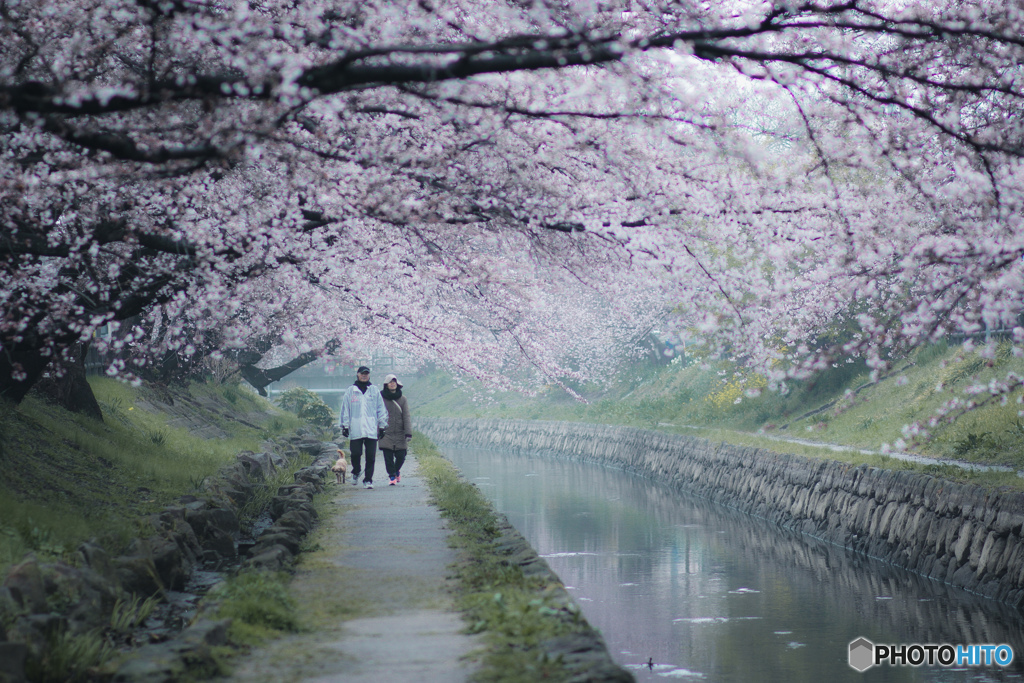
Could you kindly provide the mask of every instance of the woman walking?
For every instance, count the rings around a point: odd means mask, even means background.
[[[400,471],[407,454],[407,443],[412,437],[412,420],[407,400],[402,393],[402,385],[394,374],[387,374],[381,393],[388,415],[388,424],[379,445],[382,450],[386,469],[390,480],[389,485],[395,485],[400,482]]]

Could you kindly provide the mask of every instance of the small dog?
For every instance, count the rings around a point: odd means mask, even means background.
[[[338,459],[332,467],[331,470],[335,473],[338,485],[345,483],[348,467],[347,461],[343,450],[339,449],[337,451],[338,455]]]

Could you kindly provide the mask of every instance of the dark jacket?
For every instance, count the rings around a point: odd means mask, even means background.
[[[384,438],[379,441],[378,445],[380,449],[397,450],[403,450],[407,449],[406,435],[412,435],[412,425],[411,414],[407,400],[402,394],[400,386],[393,394],[385,386],[381,393],[388,416],[388,425],[385,431]]]

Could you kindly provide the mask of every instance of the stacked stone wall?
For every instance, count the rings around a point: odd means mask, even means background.
[[[245,451],[205,482],[199,495],[187,495],[147,519],[153,534],[131,540],[124,554],[112,557],[96,543],[82,543],[72,564],[63,561],[41,562],[32,554],[10,569],[0,585],[0,683],[22,683],[32,671],[39,668],[65,634],[76,636],[107,628],[118,604],[153,596],[166,599],[170,593],[184,590],[194,568],[215,569],[238,566],[275,571],[285,568],[299,552],[301,541],[317,521],[312,497],[319,491],[337,455],[337,444],[319,441],[313,432],[304,429],[291,438],[265,443],[263,453]],[[218,668],[211,649],[227,644],[227,622],[201,619],[179,633],[160,633],[160,641],[143,645],[126,658],[111,679],[117,683],[136,681],[175,681],[192,677],[196,671],[214,671]],[[238,546],[239,510],[259,486],[303,452],[313,457],[312,463],[294,472],[294,483],[279,487],[268,511],[272,521],[241,558]]]
[[[932,578],[1006,603],[1019,610],[1024,604],[1024,494],[996,492],[986,488],[955,483],[919,473],[853,465],[641,429],[597,424],[489,419],[417,418],[417,428],[440,446],[475,447],[544,454],[618,467],[657,479],[669,485]]]

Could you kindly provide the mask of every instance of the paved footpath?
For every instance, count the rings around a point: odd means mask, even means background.
[[[453,608],[449,565],[458,559],[447,543],[448,531],[437,509],[428,502],[427,484],[419,477],[416,460],[412,453],[403,468],[402,483],[389,487],[382,459],[378,453],[375,489],[332,484],[327,487],[331,500],[311,538],[318,547],[300,557],[292,585],[305,630],[274,641],[237,660],[231,681],[408,683],[455,683],[466,680],[476,667],[470,653],[482,647],[478,638],[460,633],[465,624]]]

